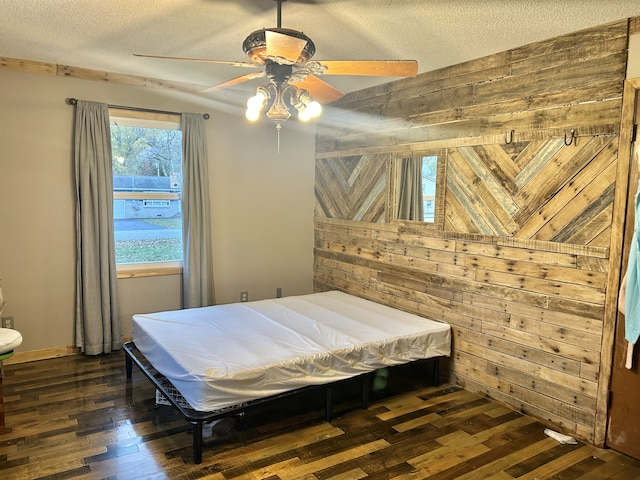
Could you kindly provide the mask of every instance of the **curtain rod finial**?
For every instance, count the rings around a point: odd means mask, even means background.
[[[77,99],[71,97],[66,99],[66,103],[69,105],[76,105],[77,103]]]

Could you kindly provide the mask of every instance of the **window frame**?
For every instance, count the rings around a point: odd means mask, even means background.
[[[181,118],[179,114],[162,113],[109,107],[108,111],[110,124],[115,123],[119,120],[127,125],[151,128],[161,128],[179,130]],[[165,261],[116,264],[117,278],[132,278],[171,275],[181,275],[183,271],[183,261]],[[175,193],[153,192],[117,192],[113,191],[113,199],[165,200],[179,199],[179,195]]]

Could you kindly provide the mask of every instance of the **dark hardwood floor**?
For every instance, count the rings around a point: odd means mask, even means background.
[[[0,435],[0,479],[187,479],[457,479],[565,479],[640,479],[640,462],[615,452],[586,445],[561,445],[544,434],[545,425],[456,386],[425,387],[416,383],[416,371],[392,372],[388,387],[373,397],[368,410],[358,408],[358,395],[347,385],[337,393],[334,418],[330,424],[323,420],[321,395],[307,395],[250,412],[238,419],[229,419],[216,424],[206,444],[201,465],[193,465],[189,425],[170,407],[154,408],[155,390],[136,368],[131,383],[125,380],[123,353],[94,357],[77,356],[6,366],[4,381],[6,428]]]

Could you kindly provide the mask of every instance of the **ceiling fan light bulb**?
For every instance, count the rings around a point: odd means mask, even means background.
[[[305,108],[301,109],[300,108],[298,115],[298,119],[303,122],[305,122],[309,121],[312,117],[309,111],[309,109]]]
[[[247,101],[247,107],[248,109],[257,110],[259,111],[264,106],[264,102],[265,98],[264,97],[257,94],[254,96],[250,97]]]
[[[318,102],[314,100],[308,104],[306,109],[309,113],[309,115],[313,118],[320,116],[322,112],[322,108],[319,102]]]
[[[253,122],[257,121],[260,115],[260,111],[261,110],[257,109],[248,108],[245,113],[246,119],[252,122]]]

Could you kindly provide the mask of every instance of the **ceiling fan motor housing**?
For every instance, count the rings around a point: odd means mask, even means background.
[[[293,69],[293,65],[282,65],[270,60],[266,60],[265,65],[265,71],[266,75],[273,83],[281,85],[287,84],[292,75]]]
[[[286,60],[284,59],[276,59],[269,56],[267,51],[266,32],[269,31],[306,41],[304,48],[300,52],[299,57],[292,63],[299,66],[305,64],[308,60],[312,58],[315,53],[315,45],[311,39],[303,33],[296,30],[283,28],[267,28],[255,31],[248,35],[243,42],[242,47],[245,54],[249,57],[252,62],[261,65],[265,64],[265,60],[272,60],[281,63],[279,60]]]

